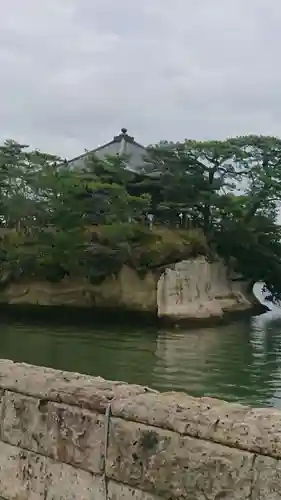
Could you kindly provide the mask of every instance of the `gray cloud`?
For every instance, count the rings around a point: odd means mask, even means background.
[[[3,4],[0,20],[0,72],[1,106],[0,139],[11,137],[48,151],[68,156],[76,155],[111,138],[125,125],[139,142],[152,143],[162,139],[179,140],[186,137],[203,138],[218,138],[237,134],[258,133],[281,135],[281,107],[279,58],[281,9],[280,0],[234,0],[141,0],[47,0],[11,0]]]

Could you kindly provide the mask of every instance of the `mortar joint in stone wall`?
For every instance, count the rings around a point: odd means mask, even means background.
[[[103,465],[104,473],[105,495],[105,500],[108,500],[108,480],[106,472],[106,466],[108,453],[109,441],[110,431],[110,427],[111,413],[112,415],[111,408],[111,402],[109,402],[106,409],[105,416],[105,427],[104,448],[104,461]]]

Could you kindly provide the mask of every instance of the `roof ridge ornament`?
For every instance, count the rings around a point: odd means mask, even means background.
[[[134,142],[134,137],[128,135],[128,129],[124,127],[121,129],[121,133],[113,138],[114,141],[119,142],[124,141],[132,143]]]

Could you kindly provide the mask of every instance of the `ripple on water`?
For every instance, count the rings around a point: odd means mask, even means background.
[[[158,331],[152,328],[127,327],[115,325],[111,327],[89,326],[82,327],[11,322],[1,324],[0,347],[0,357],[68,370],[82,372],[115,380],[121,380],[150,386],[162,391],[173,390],[184,391],[193,395],[206,395],[258,406],[262,405],[281,407],[281,316],[270,313],[259,317],[214,328],[208,328],[184,331]]]

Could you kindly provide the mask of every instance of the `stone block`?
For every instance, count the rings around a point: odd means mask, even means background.
[[[275,459],[270,457],[256,456],[253,469],[253,480],[252,499],[257,500],[280,500],[281,496],[281,461]]]
[[[171,499],[189,499],[196,500],[220,498],[225,500],[248,499],[251,491],[253,454],[201,440],[182,436],[176,433],[156,428],[112,418],[111,422],[108,455],[106,470],[107,476],[114,481],[129,485],[158,496]]]
[[[131,385],[121,382],[107,381],[99,377],[93,377],[77,373],[66,372],[43,367],[34,366],[23,363],[14,363],[8,360],[0,360],[0,389],[6,389],[10,391],[52,401],[81,407],[82,408],[96,411],[100,413],[105,413],[108,403],[115,398],[120,399],[134,397],[139,394],[150,392],[156,392],[150,389],[136,385]]]
[[[163,500],[163,497],[156,496],[128,486],[123,484],[115,483],[117,482],[110,481],[108,485],[108,500]]]
[[[177,432],[183,435],[213,440],[224,444],[228,440],[231,444],[231,437],[220,429],[220,419],[222,419],[228,431],[233,426],[235,422],[243,420],[251,408],[242,405],[209,398],[196,398],[183,393],[162,393],[152,394],[148,393],[139,395],[134,398],[125,398],[113,400],[111,406],[111,414],[117,417],[136,422],[159,427]]]
[[[0,442],[0,495],[7,499],[36,500],[45,499],[45,480],[47,469],[46,458],[32,453],[26,452],[10,445]]]
[[[228,444],[237,448],[245,449],[258,454],[270,456],[276,458],[281,458],[281,410],[264,408],[257,408],[249,409],[244,413],[241,411],[240,415],[231,412],[231,407],[225,406],[224,411],[218,410],[218,424],[215,432],[211,437],[227,445]]]
[[[84,470],[98,474],[102,474],[104,469],[104,441],[105,437],[104,416],[80,408],[21,395],[6,391],[4,398],[4,406],[5,410],[2,425],[2,440],[12,445],[48,456],[60,462],[71,464]]]
[[[65,464],[56,463],[50,460],[49,459],[47,466],[47,471],[45,485],[46,497],[45,495],[44,500],[105,500],[105,489],[104,482],[102,478]]]
[[[235,403],[229,403],[209,398],[196,398],[180,393],[152,394],[140,394],[134,398],[112,400],[112,414],[117,417],[178,432],[183,435],[203,439],[255,453],[271,456],[275,458],[281,458],[281,410],[265,408],[252,408]]]
[[[103,479],[88,472],[77,469],[69,465],[57,463],[51,459],[36,454],[32,452],[24,451],[5,443],[0,442],[0,496],[7,499],[28,500],[104,500],[105,496],[105,492]]]

